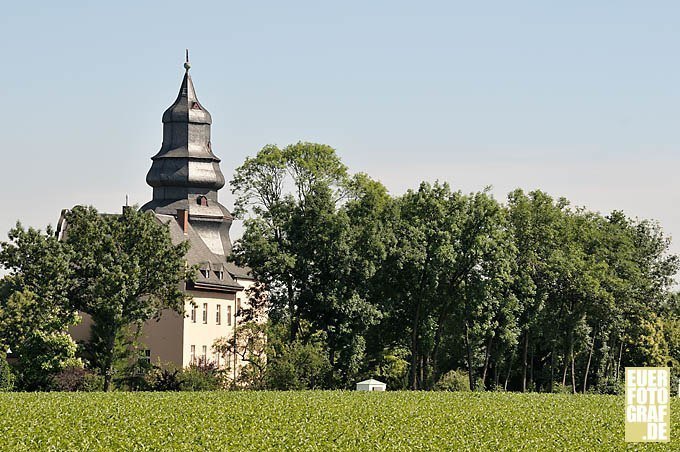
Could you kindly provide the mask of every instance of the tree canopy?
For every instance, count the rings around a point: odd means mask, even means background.
[[[677,324],[680,313],[672,289],[680,261],[669,250],[670,242],[656,222],[630,218],[618,210],[606,215],[571,206],[565,198],[555,199],[541,191],[514,190],[503,204],[486,191],[465,194],[444,183],[424,183],[400,196],[390,196],[383,185],[363,174],[351,175],[331,147],[303,142],[282,148],[267,146],[236,170],[232,183],[238,214],[245,218],[245,231],[234,247],[235,262],[252,268],[272,324],[289,331],[282,341],[292,344],[322,344],[330,366],[325,387],[349,387],[358,377],[381,376],[397,387],[432,390],[451,371],[465,372],[470,389],[491,389],[586,392],[590,389],[613,392],[622,375],[621,366],[677,363]]]

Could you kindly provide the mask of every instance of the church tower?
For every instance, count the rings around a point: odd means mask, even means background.
[[[210,114],[198,100],[189,71],[190,67],[187,54],[184,77],[176,100],[163,114],[163,139],[160,151],[154,156],[146,180],[153,189],[153,199],[142,207],[141,211],[152,212],[157,222],[167,225],[172,243],[189,242],[189,248],[185,257],[187,264],[200,270],[182,287],[190,298],[184,306],[184,314],[165,309],[159,318],[144,323],[138,342],[142,356],[150,363],[172,364],[180,369],[193,364],[210,363],[227,370],[235,381],[243,365],[237,354],[221,355],[211,348],[217,339],[233,337],[239,321],[239,311],[249,306],[247,290],[255,283],[249,269],[238,267],[227,259],[232,250],[229,232],[233,219],[231,213],[218,200],[218,192],[226,183],[219,165],[220,159],[212,152],[210,136],[212,119]],[[90,340],[92,320],[88,315],[82,313],[82,322],[68,330],[74,339],[86,342]],[[66,226],[63,211],[57,233],[64,234]]]
[[[219,165],[220,159],[213,153],[211,143],[211,115],[198,100],[189,70],[190,66],[187,53],[184,75],[176,101],[162,115],[163,131],[163,139],[161,149],[152,158],[153,162],[145,180],[153,189],[153,199],[142,207],[143,211],[153,211],[157,214],[175,216],[181,224],[183,215],[213,254],[226,257],[231,251],[229,231],[233,218],[229,210],[218,202],[218,192],[225,184],[225,179]]]

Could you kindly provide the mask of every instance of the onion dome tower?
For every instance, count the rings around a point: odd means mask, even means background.
[[[184,64],[185,72],[177,98],[162,116],[163,130],[163,139],[161,149],[152,158],[153,163],[146,177],[146,181],[153,189],[153,199],[142,207],[141,211],[153,211],[157,214],[174,216],[180,222],[186,218],[213,254],[225,256],[232,252],[229,231],[233,218],[229,210],[218,202],[218,192],[225,184],[225,179],[219,165],[220,160],[213,152],[211,146],[211,115],[201,104],[197,98],[192,79],[189,73],[190,65],[187,51],[186,60]]]

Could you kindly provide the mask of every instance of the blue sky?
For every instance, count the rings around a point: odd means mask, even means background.
[[[213,146],[227,178],[243,160],[269,142],[284,145],[304,139],[333,145],[351,170],[369,172],[397,195],[424,180],[445,180],[466,192],[491,185],[500,200],[514,187],[539,188],[603,213],[620,208],[631,216],[658,219],[669,234],[680,237],[680,180],[675,176],[680,160],[680,3],[625,1],[402,2],[398,1],[288,2],[150,2],[13,2],[3,6],[0,29],[3,69],[0,73],[1,124],[0,231],[3,235],[18,220],[38,228],[57,221],[61,209],[88,203],[104,211],[118,211],[128,193],[132,202],[142,204],[152,197],[144,178],[161,143],[161,113],[175,98],[181,78],[184,48],[190,48],[193,76],[199,98],[213,116]],[[220,199],[230,206],[231,196],[225,188]]]

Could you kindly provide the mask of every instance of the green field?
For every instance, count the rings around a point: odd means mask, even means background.
[[[399,392],[373,393],[309,391],[304,392],[102,393],[0,393],[0,446],[4,450],[69,450],[78,451],[111,450],[612,450],[624,449],[624,398],[611,396],[577,396],[540,394]],[[680,400],[672,400],[672,437],[677,440],[667,445],[655,444],[649,449],[669,449],[680,440]]]

